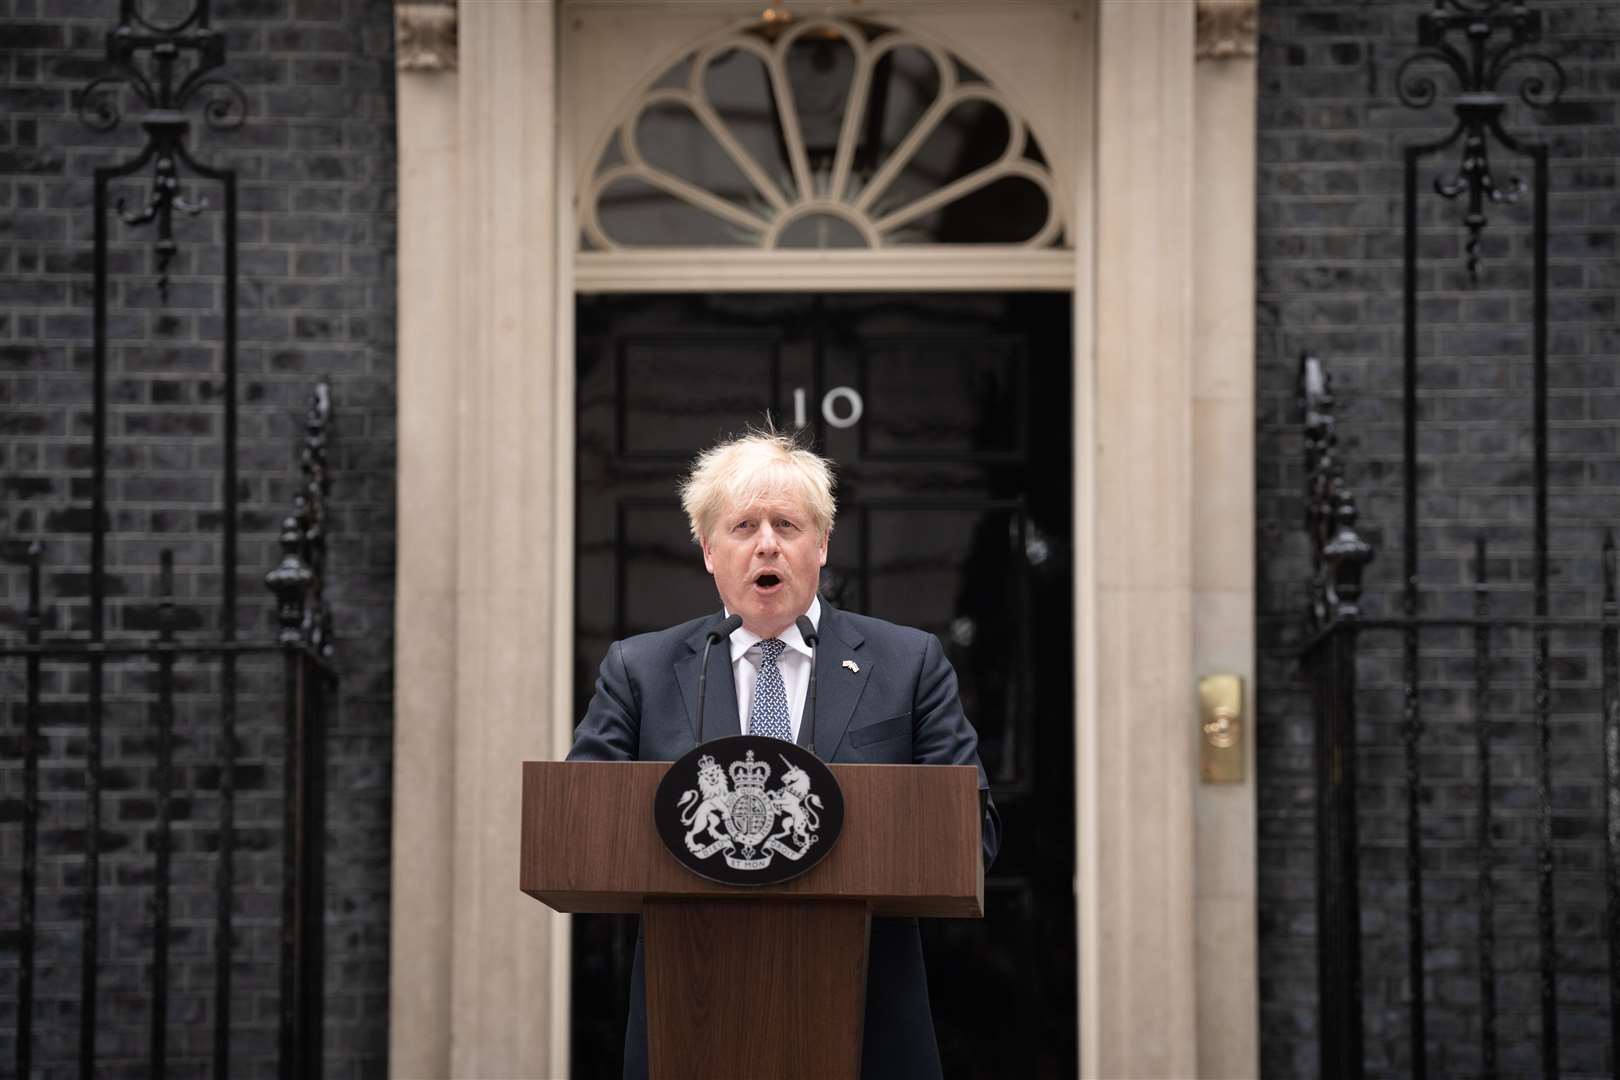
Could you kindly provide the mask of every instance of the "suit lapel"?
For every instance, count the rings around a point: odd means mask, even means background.
[[[860,648],[865,639],[835,608],[823,601],[820,642],[816,652],[815,752],[823,761],[829,761],[841,742],[870,676],[871,662],[861,662]],[[854,660],[858,669],[853,671],[843,663],[847,660]]]
[[[704,719],[704,735],[709,739],[740,734],[736,693],[728,642],[722,640],[710,650]],[[717,615],[705,623],[686,641],[691,653],[674,664],[674,672],[681,694],[692,739],[696,744],[698,733],[698,695],[699,671],[708,632],[723,618]]]

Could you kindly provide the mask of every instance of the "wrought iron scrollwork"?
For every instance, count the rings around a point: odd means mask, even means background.
[[[331,410],[331,386],[323,380],[315,385],[305,419],[305,433],[300,455],[302,483],[293,501],[293,512],[283,520],[280,540],[283,554],[279,564],[266,574],[265,583],[277,598],[279,632],[278,639],[283,645],[301,645],[324,659],[334,652],[330,611],[325,603],[323,587],[326,550],[325,499],[331,485],[327,467],[327,431]]]
[[[182,18],[164,20],[148,16],[139,0],[122,0],[118,24],[106,33],[106,59],[113,71],[89,82],[79,93],[78,111],[81,122],[97,131],[112,131],[122,120],[116,89],[125,85],[140,99],[145,111],[140,120],[148,138],[139,155],[112,171],[121,176],[153,162],[153,183],[143,206],[129,210],[121,197],[116,205],[123,222],[134,227],[155,223],[159,291],[166,299],[170,265],[178,250],[173,235],[174,215],[195,216],[207,207],[207,199],[183,196],[179,169],[183,165],[202,176],[216,173],[192,159],[184,143],[191,124],[184,112],[197,104],[207,127],[221,131],[238,128],[246,116],[247,100],[239,85],[215,73],[225,62],[225,35],[210,25],[210,0],[198,0]]]
[[[1355,528],[1358,512],[1354,495],[1345,482],[1337,451],[1335,404],[1330,377],[1319,359],[1306,353],[1300,358],[1299,399],[1304,420],[1305,442],[1307,529],[1312,541],[1313,572],[1310,589],[1310,616],[1312,628],[1323,628],[1340,618],[1358,616],[1363,569],[1374,558],[1374,550]]]
[[[1490,164],[1491,139],[1510,150],[1523,153],[1526,147],[1501,126],[1507,98],[1499,87],[1513,73],[1519,73],[1518,97],[1529,106],[1543,109],[1558,102],[1566,85],[1566,74],[1555,59],[1533,47],[1541,41],[1542,15],[1517,0],[1435,0],[1434,8],[1419,17],[1419,50],[1400,64],[1395,81],[1396,91],[1403,104],[1416,109],[1428,108],[1439,97],[1439,84],[1425,66],[1438,66],[1448,72],[1455,84],[1457,125],[1446,136],[1427,149],[1441,149],[1461,140],[1461,160],[1454,174],[1436,177],[1434,191],[1448,199],[1468,198],[1463,220],[1467,232],[1466,257],[1470,278],[1477,281],[1481,235],[1488,222],[1486,203],[1515,203],[1529,190],[1523,178],[1514,174],[1499,183]]]

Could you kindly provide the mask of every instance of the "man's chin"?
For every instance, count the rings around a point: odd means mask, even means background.
[[[785,629],[793,624],[797,613],[788,611],[791,604],[784,596],[783,597],[754,598],[753,602],[733,609],[735,613],[742,615],[745,629],[766,638],[779,636]]]

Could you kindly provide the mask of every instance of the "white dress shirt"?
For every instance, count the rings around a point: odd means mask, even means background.
[[[787,698],[790,704],[790,721],[793,740],[798,740],[814,652],[794,625],[787,628],[778,638],[786,645],[778,661]],[[755,685],[763,655],[756,645],[762,638],[740,626],[730,637],[731,660],[733,668],[739,712],[739,729],[742,734],[750,734],[749,721]],[[807,613],[810,622],[819,630],[819,597],[814,597]]]

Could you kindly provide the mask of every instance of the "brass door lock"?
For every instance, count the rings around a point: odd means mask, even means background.
[[[1242,741],[1243,719],[1242,680],[1236,675],[1224,674],[1205,677],[1199,681],[1201,748],[1201,779],[1207,783],[1242,783],[1245,778],[1245,755]]]

